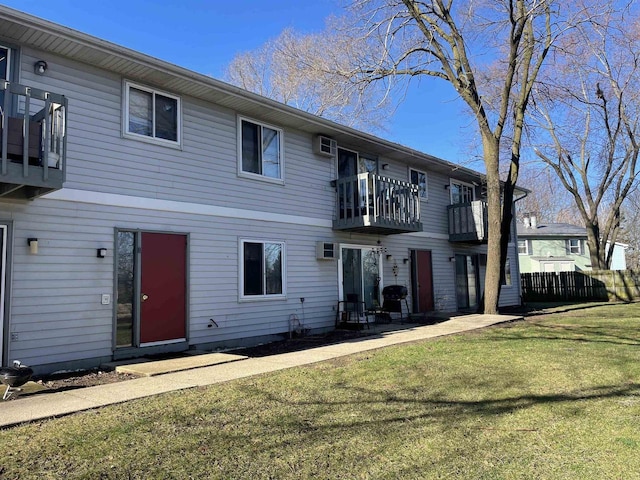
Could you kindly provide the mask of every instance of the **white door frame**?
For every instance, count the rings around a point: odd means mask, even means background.
[[[5,321],[6,283],[7,261],[8,224],[0,224],[0,236],[1,240],[0,261],[0,342],[0,365],[3,364],[5,337]]]
[[[350,249],[369,250],[373,251],[380,248],[380,247],[368,245],[348,244],[338,244],[339,251],[338,266],[338,285],[339,289],[338,293],[339,297],[339,301],[345,301],[344,294],[343,282],[344,276],[343,271],[342,252],[344,248]],[[380,281],[380,292],[382,291],[382,287],[384,284],[382,262],[382,254],[378,252],[378,266]],[[360,267],[362,272],[362,255],[361,258],[361,263]]]

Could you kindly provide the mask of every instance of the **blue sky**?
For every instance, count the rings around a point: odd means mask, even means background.
[[[236,54],[259,47],[268,40],[278,35],[284,28],[291,27],[302,33],[322,30],[326,16],[341,13],[340,0],[273,0],[269,2],[250,0],[163,0],[110,0],[103,2],[87,0],[2,0],[5,5],[208,75],[221,79],[225,67]],[[468,164],[470,147],[468,138],[473,135],[473,120],[466,114],[462,102],[456,99],[455,92],[449,84],[435,79],[423,79],[412,85],[382,136],[387,139],[457,163]],[[482,167],[476,163],[472,166],[477,169]]]

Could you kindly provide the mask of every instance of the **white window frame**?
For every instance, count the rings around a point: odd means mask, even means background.
[[[511,264],[510,258],[506,258],[505,262],[504,275],[504,279],[502,285],[501,283],[502,287],[504,287],[509,288],[513,286],[513,282]]]
[[[426,171],[413,168],[409,167],[409,183],[413,184],[412,179],[412,173],[415,172],[419,175],[422,174],[425,176],[425,186],[424,190],[419,187],[419,196],[420,200],[428,201],[428,175]],[[420,184],[415,184],[418,185]]]
[[[471,202],[476,200],[476,190],[474,185],[466,182],[453,179],[450,179],[450,185],[449,189],[450,197],[450,204],[454,205],[452,196],[453,194],[453,188],[452,188],[454,184],[457,185],[465,186],[470,188],[472,193],[472,198]]]
[[[530,254],[529,249],[529,240],[525,239],[518,239],[518,254],[521,255],[528,255]],[[520,249],[520,242],[524,242],[524,252],[521,252]]]
[[[567,239],[567,252],[571,255],[583,255],[583,241],[580,239]],[[577,242],[577,251],[578,252],[574,251],[574,247],[571,243],[574,241]]]
[[[272,240],[245,238],[239,239],[239,255],[238,253],[239,265],[239,300],[243,302],[248,301],[281,300],[286,298],[286,242],[281,240]],[[282,293],[276,294],[270,294],[264,293],[266,289],[266,269],[263,268],[263,278],[262,280],[263,294],[259,295],[246,295],[244,291],[244,282],[245,276],[244,263],[244,246],[246,243],[263,244],[263,263],[264,261],[264,244],[278,244],[281,248],[281,267],[282,289]]]
[[[123,88],[123,108],[122,131],[123,137],[161,145],[170,146],[176,148],[181,148],[182,142],[182,105],[181,98],[173,94],[129,81],[125,80]],[[129,124],[130,92],[131,88],[149,93],[153,96],[153,135],[149,136],[129,131]],[[176,100],[177,115],[176,136],[176,141],[160,138],[155,136],[155,95],[159,95]]]
[[[284,184],[285,172],[284,137],[284,133],[283,129],[272,125],[261,122],[251,118],[238,116],[237,121],[237,160],[238,176],[267,182],[280,184]],[[277,178],[251,172],[243,171],[242,132],[242,121],[248,122],[263,128],[267,128],[277,132],[279,139],[279,167],[280,177]],[[262,158],[259,160],[262,162]]]
[[[5,49],[7,52],[6,65],[7,65],[5,78],[0,78],[0,80],[4,80],[9,81],[11,80],[11,73],[12,51],[11,47],[7,46],[3,44],[0,44],[0,48]],[[2,106],[1,104],[0,107]]]

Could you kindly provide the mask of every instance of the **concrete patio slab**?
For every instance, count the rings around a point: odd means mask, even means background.
[[[152,376],[159,375],[197,368],[244,360],[247,356],[222,353],[208,353],[210,354],[191,355],[183,357],[162,360],[150,361],[137,361],[115,366],[115,370],[120,373],[125,373],[140,376]]]

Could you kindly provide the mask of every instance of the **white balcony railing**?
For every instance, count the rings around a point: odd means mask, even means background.
[[[384,234],[403,233],[421,231],[419,190],[418,186],[404,181],[383,177],[379,175],[370,173],[363,173],[358,175],[336,180],[337,204],[336,218],[334,222],[334,229]]]
[[[481,200],[472,202],[448,205],[449,240],[453,242],[472,242],[474,243],[487,241],[487,206],[486,201]]]

